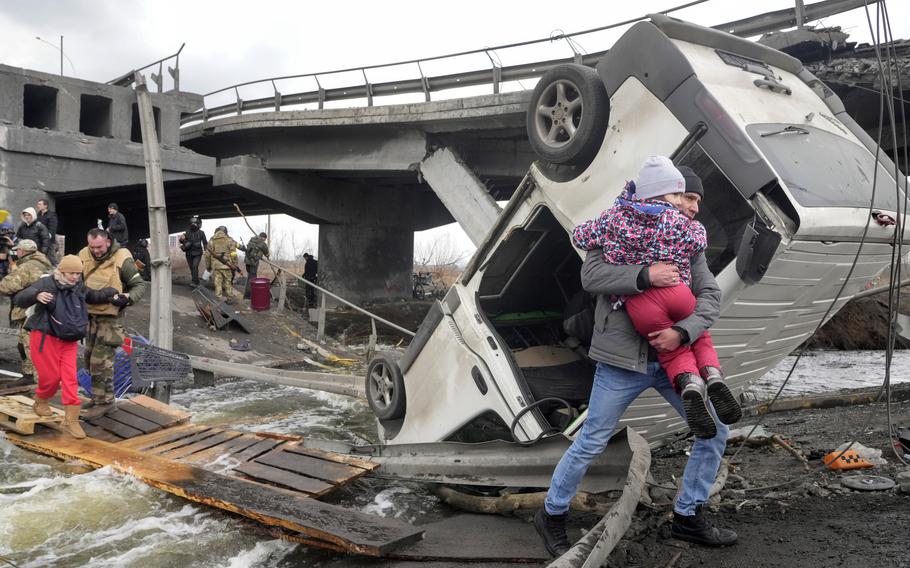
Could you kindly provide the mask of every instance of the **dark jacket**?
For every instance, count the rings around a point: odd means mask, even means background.
[[[304,268],[304,278],[312,282],[316,281],[318,273],[318,262],[315,258],[311,258],[306,260]]]
[[[38,213],[36,220],[45,225],[51,237],[55,236],[58,231],[58,218],[56,213],[50,210],[43,213]]]
[[[137,245],[133,253],[135,260],[142,263],[144,267],[139,271],[144,281],[151,281],[151,260],[148,248],[137,244]]]
[[[610,296],[627,296],[641,293],[650,286],[646,271],[639,265],[614,265],[604,262],[602,249],[595,249],[588,252],[581,271],[582,287],[596,297],[594,328],[589,354],[592,359],[625,369],[644,373],[647,369],[650,345],[634,328],[625,309],[614,310]],[[708,267],[704,254],[699,254],[691,259],[692,291],[696,298],[695,312],[687,318],[676,323],[674,327],[682,328],[689,337],[689,342],[696,340],[719,318],[721,291]]]
[[[125,246],[128,242],[129,238],[127,224],[124,215],[118,211],[114,215],[109,217],[109,221],[107,230],[111,237],[122,246]]]
[[[46,253],[50,240],[50,234],[44,224],[36,220],[32,224],[28,225],[21,223],[17,229],[16,234],[18,240],[28,239],[35,242],[40,252]]]
[[[181,249],[185,252],[186,256],[193,257],[202,255],[207,245],[207,239],[204,232],[200,229],[195,229],[191,228],[184,233],[184,237],[181,243]]]
[[[258,236],[254,236],[250,240],[245,248],[245,264],[250,265],[258,265],[263,256],[269,257],[270,253],[268,245],[265,240]]]
[[[26,320],[25,328],[30,331],[35,330],[42,332],[48,335],[53,335],[48,319],[55,307],[57,299],[62,295],[75,294],[89,304],[97,304],[108,303],[117,292],[114,288],[107,288],[100,290],[87,290],[80,279],[73,287],[66,287],[60,284],[55,278],[53,273],[42,277],[33,285],[15,295],[13,301],[18,308],[26,309],[35,304],[34,313]],[[47,304],[37,303],[37,295],[41,292],[48,292],[54,295],[54,300]]]

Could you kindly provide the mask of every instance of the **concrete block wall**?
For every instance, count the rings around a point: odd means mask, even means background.
[[[84,95],[110,100],[110,122],[109,137],[130,142],[133,121],[133,105],[137,102],[133,88],[116,86],[7,66],[0,64],[0,125],[25,127],[25,114],[26,86],[44,87],[56,90],[53,126],[48,129],[85,135],[80,129],[80,115]],[[180,92],[152,93],[152,105],[159,110],[159,140],[162,145],[180,146],[180,115],[198,109],[202,103],[202,97],[196,94]]]

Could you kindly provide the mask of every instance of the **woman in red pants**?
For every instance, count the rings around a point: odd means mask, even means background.
[[[77,363],[78,343],[85,335],[88,318],[86,303],[105,303],[117,292],[114,288],[86,291],[82,283],[82,263],[78,256],[68,255],[62,258],[57,268],[34,284],[14,297],[14,302],[21,308],[35,307],[34,313],[28,319],[25,326],[30,334],[30,353],[35,366],[38,380],[35,396],[34,411],[40,416],[51,416],[49,400],[61,386],[65,415],[62,430],[76,438],[85,438],[86,434],[79,424],[80,400],[77,394]]]

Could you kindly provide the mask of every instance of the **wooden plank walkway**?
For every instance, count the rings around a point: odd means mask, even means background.
[[[21,447],[65,460],[77,459],[96,467],[110,466],[116,470],[135,477],[152,486],[192,501],[205,504],[242,515],[267,525],[284,528],[335,548],[370,556],[382,556],[402,546],[416,542],[422,538],[423,530],[405,523],[318,501],[307,494],[230,475],[215,473],[194,465],[129,448],[126,444],[116,444],[90,438],[79,440],[54,433],[29,436],[10,434],[10,441]]]
[[[356,458],[303,447],[301,437],[264,433],[245,433],[224,428],[188,423],[189,415],[147,397],[136,397],[117,404],[116,409],[97,419],[81,422],[89,437],[82,440],[47,432],[29,436],[10,434],[10,441],[24,448],[63,459],[77,459],[95,467],[110,465],[153,486],[188,499],[239,514],[273,527],[279,527],[314,546],[374,556],[386,555],[390,550],[421,540],[423,531],[408,524],[321,502],[316,500],[378,468],[378,464]],[[31,398],[16,403],[31,405]]]

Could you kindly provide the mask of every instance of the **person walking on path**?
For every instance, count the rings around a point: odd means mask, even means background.
[[[0,282],[0,293],[13,297],[18,293],[31,286],[52,269],[52,266],[44,254],[37,250],[37,246],[34,241],[26,239],[18,241],[17,250],[18,260],[15,267]],[[29,347],[29,334],[25,328],[26,318],[26,310],[19,307],[11,300],[10,322],[11,326],[19,330],[17,347],[21,358],[21,371],[24,378],[6,386],[25,386],[34,384],[34,378],[35,368],[31,359]]]
[[[690,288],[691,280],[690,259],[705,251],[707,244],[706,230],[702,224],[684,214],[680,209],[684,204],[682,196],[686,190],[693,191],[698,178],[688,179],[665,156],[653,156],[646,160],[636,180],[628,182],[614,205],[597,218],[578,225],[573,232],[573,243],[582,250],[603,249],[605,262],[612,264],[647,266],[663,261],[677,266],[680,275],[677,285],[666,287],[652,287],[639,294],[617,298],[613,308],[624,307],[638,333],[645,337],[672,326],[693,314],[696,300]],[[724,382],[719,360],[709,332],[705,331],[701,336],[685,342],[673,351],[657,354],[658,360],[683,400],[688,426],[696,436],[707,438],[715,436],[715,421],[706,405],[709,397],[720,420],[729,425],[738,421],[742,414],[740,405]]]
[[[45,226],[49,234],[49,241],[46,253],[48,260],[55,266],[59,260],[57,256],[58,250],[56,238],[58,230],[58,218],[57,214],[49,209],[49,202],[45,199],[39,199],[36,204],[37,214],[37,220]]]
[[[555,468],[543,507],[534,516],[534,525],[548,551],[557,557],[571,548],[565,531],[569,505],[592,460],[605,449],[621,417],[630,404],[647,389],[654,388],[681,416],[685,416],[684,405],[656,358],[656,353],[667,353],[703,334],[719,317],[721,293],[702,252],[691,258],[691,288],[696,300],[695,313],[672,326],[655,333],[647,340],[636,331],[625,308],[614,309],[614,298],[639,294],[652,287],[666,288],[677,285],[680,275],[677,266],[661,262],[648,266],[611,264],[604,262],[604,250],[596,249],[588,251],[580,272],[583,289],[596,296],[594,330],[588,355],[597,362],[587,416],[580,432]],[[694,439],[675,504],[671,533],[675,538],[710,546],[734,545],[738,537],[734,531],[715,526],[706,517],[703,510],[723,456],[730,429],[722,423],[717,423],[715,437]],[[682,213],[694,219],[704,195],[700,182],[683,195]]]
[[[35,312],[27,321],[25,327],[29,330],[31,355],[37,372],[38,384],[35,393],[33,409],[38,416],[49,416],[53,414],[48,402],[60,388],[65,415],[61,430],[77,439],[86,438],[85,433],[79,423],[81,401],[77,393],[78,386],[77,375],[78,342],[85,337],[88,321],[87,303],[107,303],[117,293],[114,288],[87,291],[82,283],[83,263],[76,255],[67,255],[62,258],[58,267],[15,296],[16,306],[24,310],[35,305]]]
[[[107,231],[111,239],[116,242],[124,249],[128,248],[129,235],[126,220],[123,214],[120,212],[117,204],[112,202],[108,206],[109,221],[108,222]]]
[[[87,405],[86,418],[98,417],[109,411],[114,404],[113,368],[116,349],[123,344],[125,333],[121,323],[127,307],[139,301],[147,291],[149,285],[142,278],[129,251],[113,241],[106,231],[95,228],[87,233],[87,246],[80,251],[78,255],[83,264],[83,282],[87,292],[112,288],[116,291],[107,302],[88,305],[89,320],[85,341],[85,365],[92,377],[92,399]]]
[[[189,229],[179,237],[180,247],[184,251],[190,271],[192,286],[200,286],[199,271],[199,267],[200,261],[207,246],[207,239],[205,234],[201,229],[201,222],[199,216],[195,216],[190,219]]]
[[[253,236],[245,247],[240,247],[245,253],[245,264],[247,271],[247,278],[243,298],[249,299],[251,291],[251,280],[257,276],[259,263],[263,257],[269,258],[270,252],[267,240],[267,233],[261,232],[258,236]]]
[[[151,258],[149,250],[149,243],[147,239],[141,237],[137,242],[134,252],[134,258],[140,274],[145,281],[150,282],[151,280]]]
[[[315,284],[317,283],[318,271],[318,260],[308,252],[303,255],[305,261],[304,270],[304,279]],[[312,307],[316,305],[316,289],[311,286],[306,286],[305,295],[308,307]]]
[[[48,231],[44,224],[37,220],[37,215],[34,208],[28,207],[22,211],[21,216],[22,221],[16,231],[17,240],[32,240],[37,246],[37,250],[45,255],[49,245],[50,239]]]
[[[238,244],[228,234],[227,227],[219,226],[208,243],[206,254],[206,267],[212,274],[216,297],[220,300],[224,300],[229,304],[233,304],[235,294],[233,286],[234,271],[239,272],[237,265],[237,254]]]

